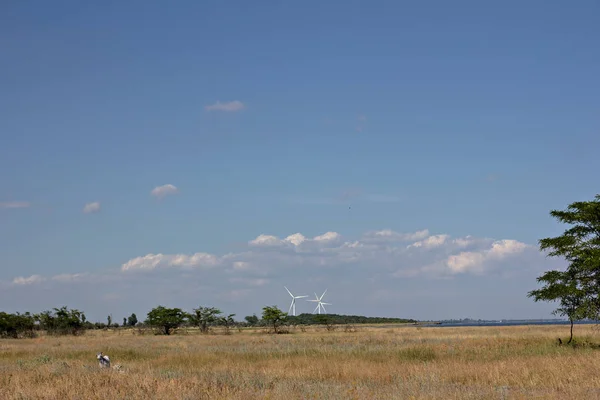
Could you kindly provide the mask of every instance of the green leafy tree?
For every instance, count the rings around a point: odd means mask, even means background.
[[[137,317],[135,313],[132,313],[128,318],[127,324],[132,327],[134,327],[138,322],[138,321]]]
[[[187,314],[178,308],[168,308],[159,305],[159,306],[152,309],[147,315],[146,324],[155,328],[158,328],[164,335],[170,335],[172,331],[182,325],[185,321]]]
[[[250,326],[254,326],[258,325],[259,321],[259,318],[254,314],[251,316],[247,316],[245,317],[246,323]]]
[[[113,316],[109,315],[107,317],[107,326],[109,329],[112,325],[112,317]]]
[[[591,201],[582,201],[571,203],[566,210],[551,210],[550,215],[561,222],[571,226],[561,235],[556,237],[541,239],[539,243],[541,251],[548,251],[548,256],[561,258],[567,261],[568,265],[565,271],[551,270],[536,279],[544,285],[541,289],[530,291],[527,295],[537,301],[559,301],[559,306],[554,312],[560,315],[567,316],[571,323],[571,332],[570,343],[573,336],[573,322],[583,318],[598,319],[600,308],[600,193]]]
[[[230,334],[230,328],[235,325],[235,320],[232,318],[237,314],[229,314],[229,315],[221,317],[220,316],[219,323],[225,327],[226,334]]]
[[[125,327],[127,326],[127,319],[125,316],[123,319],[122,326]]]
[[[192,313],[189,318],[191,323],[199,328],[202,333],[208,333],[210,326],[218,322],[223,311],[213,307],[199,307],[194,309]]]
[[[279,333],[279,328],[285,321],[288,313],[283,312],[276,306],[264,306],[263,309],[262,319],[270,325],[273,329],[274,333]]]
[[[38,321],[41,329],[46,330],[49,335],[65,335],[69,334],[76,335],[83,333],[86,320],[85,314],[77,309],[73,309],[69,310],[66,306],[59,308],[54,308],[53,311],[45,311],[39,314],[34,315],[34,319]]]
[[[545,284],[543,288],[529,292],[528,296],[534,298],[534,301],[559,301],[559,307],[553,311],[553,314],[568,317],[570,324],[570,337],[567,343],[570,344],[573,338],[573,326],[575,321],[585,318],[586,310],[584,306],[585,292],[577,287],[577,281],[570,276],[568,272],[554,271],[548,271],[537,279],[538,282]]]

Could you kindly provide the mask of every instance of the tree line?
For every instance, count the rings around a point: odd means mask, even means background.
[[[310,325],[355,324],[374,323],[408,323],[417,321],[410,319],[370,317],[351,315],[323,314],[319,315],[311,314],[302,314],[298,316],[290,316],[275,306],[264,306],[260,319],[256,314],[244,317],[244,321],[235,321],[235,314],[228,314],[215,307],[208,307],[202,306],[195,308],[190,313],[178,308],[170,308],[160,305],[148,311],[145,321],[139,321],[135,313],[123,318],[122,325],[113,322],[112,315],[107,316],[107,322],[89,322],[82,311],[64,306],[36,314],[26,313],[22,314],[18,313],[12,314],[0,312],[0,337],[11,338],[35,337],[38,331],[44,331],[50,335],[79,335],[90,329],[111,329],[132,327],[151,328],[158,334],[169,335],[178,328],[196,327],[201,333],[208,333],[212,327],[222,327],[228,334],[233,327],[267,327],[275,333],[281,333],[281,326]]]

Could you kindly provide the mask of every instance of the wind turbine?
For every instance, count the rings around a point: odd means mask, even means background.
[[[291,312],[294,317],[296,314],[295,303],[296,305],[296,301],[297,300],[295,299],[309,297],[305,295],[299,296],[295,296],[290,292],[288,288],[284,286],[284,287],[288,293],[289,293],[292,298],[292,302],[291,302],[288,314]]]
[[[325,305],[333,305],[330,303],[325,303],[321,301],[327,291],[327,288],[320,298],[315,292],[315,295],[316,299],[314,300],[308,300],[306,301],[316,302],[318,303],[317,306],[313,312],[314,313],[318,311],[318,314],[321,314],[321,309],[325,312],[327,312],[324,306]]]

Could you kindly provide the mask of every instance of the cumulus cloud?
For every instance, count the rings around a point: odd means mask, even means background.
[[[260,234],[259,236],[249,242],[250,245],[255,246],[274,246],[281,245],[285,243],[285,241],[281,240],[275,236],[263,234]],[[302,235],[298,235],[303,239],[304,237]],[[297,237],[296,235],[292,235],[292,236]]]
[[[166,184],[164,185],[155,187],[151,192],[151,195],[156,197],[160,199],[166,196],[175,194],[179,192],[178,188],[175,186],[171,184]]]
[[[27,208],[31,206],[30,202],[20,201],[11,201],[9,202],[0,202],[0,208]]]
[[[440,246],[444,244],[449,237],[449,235],[443,234],[441,235],[436,235],[430,236],[425,239],[416,242],[408,246],[409,247],[418,247],[431,248]]]
[[[13,279],[12,283],[15,285],[30,285],[37,284],[42,282],[46,279],[45,278],[39,275],[32,275],[28,277],[17,277]]]
[[[234,112],[242,110],[246,107],[242,102],[238,100],[227,102],[223,102],[218,101],[211,105],[206,106],[205,109],[208,111],[215,111]]]
[[[249,241],[247,250],[221,255],[202,252],[187,254],[172,254],[152,253],[132,258],[121,264],[120,269],[97,277],[85,272],[73,274],[61,274],[46,278],[40,275],[13,278],[12,285],[30,285],[42,283],[70,283],[115,280],[122,274],[132,277],[139,272],[167,271],[191,274],[196,273],[227,277],[228,281],[253,287],[267,285],[275,276],[298,273],[307,276],[314,273],[323,274],[327,270],[348,277],[350,273],[362,280],[424,277],[438,279],[450,279],[465,275],[479,275],[501,271],[516,270],[532,263],[519,262],[520,257],[527,254],[542,261],[544,257],[535,247],[510,239],[501,240],[467,237],[452,238],[446,234],[430,235],[427,229],[405,233],[386,229],[367,232],[355,240],[344,239],[341,234],[331,231],[310,238],[300,233],[295,233],[283,238],[272,235],[262,234]]]
[[[184,269],[205,268],[217,266],[222,262],[221,258],[211,254],[205,253],[196,253],[191,255],[181,254],[168,255],[160,254],[147,254],[147,255],[134,258],[125,263],[121,267],[121,271],[150,270],[154,270],[160,268],[180,268]]]
[[[83,209],[83,212],[87,214],[91,213],[95,213],[99,211],[100,211],[100,202],[92,202],[86,204]]]
[[[450,255],[447,261],[447,265],[453,273],[476,272],[481,273],[486,262],[502,260],[513,255],[521,253],[526,250],[529,246],[515,240],[502,240],[493,242],[490,248],[478,251],[462,252],[456,255]]]
[[[152,253],[137,256],[117,262],[111,269],[49,276],[33,275],[26,277],[21,276],[0,284],[20,295],[30,287],[32,291],[38,285],[47,289],[60,286],[60,290],[44,290],[44,296],[52,296],[56,300],[40,299],[35,307],[43,307],[50,301],[65,301],[75,295],[88,298],[90,307],[98,307],[100,317],[106,313],[97,303],[99,296],[89,294],[100,285],[124,296],[122,301],[150,308],[157,302],[183,301],[183,307],[197,306],[198,295],[232,311],[253,312],[266,304],[274,304],[279,300],[282,307],[287,307],[288,295],[282,287],[287,284],[304,293],[331,288],[327,296],[335,296],[335,312],[372,314],[372,305],[364,305],[363,296],[381,290],[416,298],[433,305],[422,316],[465,317],[455,314],[450,304],[460,307],[460,313],[472,305],[487,312],[502,295],[509,301],[511,293],[499,289],[498,278],[507,281],[517,275],[525,278],[509,281],[513,292],[523,293],[535,286],[535,275],[549,268],[549,260],[533,246],[511,239],[496,239],[469,236],[453,237],[449,234],[431,233],[426,229],[408,232],[384,229],[365,232],[357,237],[348,237],[332,230],[309,235],[298,232],[280,236],[264,232],[248,242],[246,248],[233,252],[220,254],[204,252],[168,254]],[[487,303],[468,300],[467,292],[479,299],[482,290],[498,292]],[[412,305],[400,311],[398,303],[389,303],[389,315],[404,315],[407,311],[416,312]],[[153,293],[151,301],[142,293]],[[439,302],[448,308],[442,310],[437,306]],[[30,299],[23,294],[20,302]],[[451,285],[447,285],[447,280],[457,280]],[[439,297],[432,303],[431,295]],[[524,297],[523,308],[529,304]]]
[[[327,232],[321,235],[318,235],[312,238],[308,238],[299,233],[292,234],[283,239],[271,235],[262,234],[247,243],[253,247],[282,247],[304,249],[311,245],[313,246],[321,244],[324,245],[341,241],[341,235],[336,232]]]
[[[121,266],[121,271],[147,271],[161,269],[206,269],[217,267],[227,273],[250,273],[268,276],[293,266],[303,266],[306,273],[312,268],[334,268],[343,266],[367,268],[374,274],[395,277],[423,276],[436,278],[443,277],[447,278],[462,274],[479,274],[499,268],[498,263],[534,248],[514,240],[502,240],[480,239],[469,237],[452,239],[448,234],[430,235],[427,229],[402,234],[385,228],[384,230],[367,232],[357,240],[345,240],[339,233],[330,231],[310,238],[300,233],[295,233],[283,238],[266,234],[261,234],[248,242],[248,250],[238,253],[232,253],[221,256],[209,253],[181,254],[170,255],[160,254],[149,254],[131,259]]]
[[[129,274],[146,271],[182,271],[221,274],[229,277],[230,282],[245,283],[252,286],[266,285],[273,276],[291,273],[294,267],[301,267],[302,274],[311,274],[311,270],[321,273],[328,267],[332,272],[339,267],[368,279],[375,277],[399,278],[416,277],[451,279],[461,275],[480,275],[497,271],[522,268],[524,263],[519,262],[519,257],[526,254],[544,259],[543,255],[533,246],[511,239],[497,240],[467,236],[454,238],[446,234],[431,235],[427,229],[405,233],[386,229],[367,232],[355,240],[344,239],[341,234],[331,231],[310,238],[300,233],[295,233],[283,238],[272,235],[262,234],[249,241],[247,250],[221,255],[202,252],[187,254],[172,254],[152,253],[132,258],[121,264],[119,272]],[[47,278],[39,275],[13,278],[12,285],[30,285],[45,282],[73,283],[78,282],[90,282],[94,278],[86,272],[74,274],[62,274]],[[108,274],[97,279],[110,279]],[[116,279],[119,273],[114,271],[112,276]]]

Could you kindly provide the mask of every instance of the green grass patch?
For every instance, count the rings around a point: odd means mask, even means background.
[[[411,361],[428,362],[433,361],[437,359],[437,354],[432,348],[428,347],[410,347],[403,349],[399,350],[397,354],[401,360]]]

